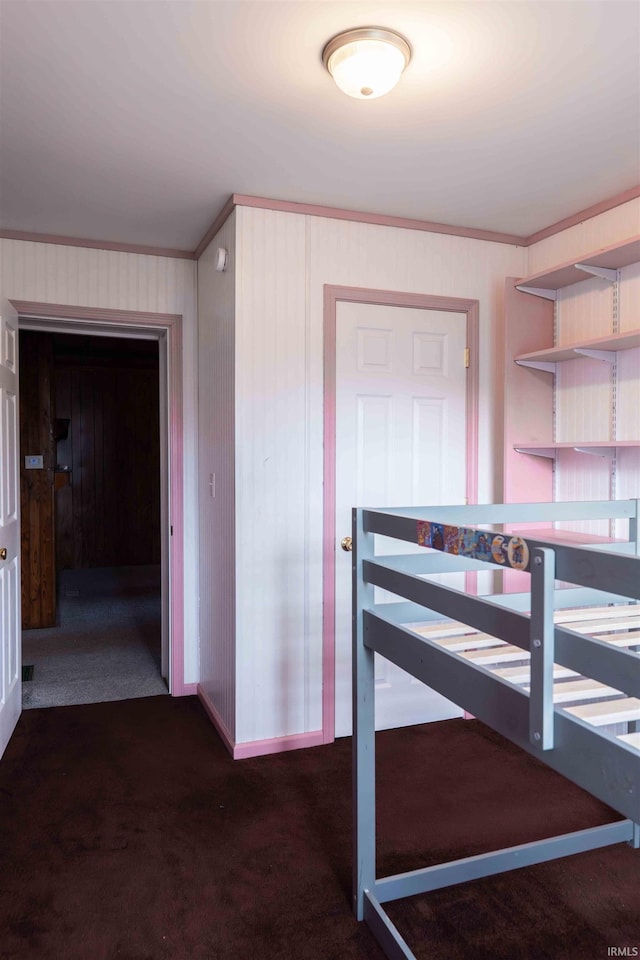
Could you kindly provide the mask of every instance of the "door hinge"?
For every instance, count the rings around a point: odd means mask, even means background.
[[[465,368],[469,368],[470,364],[470,347],[469,349],[468,347],[464,349],[464,364]]]
[[[173,525],[170,525],[170,536],[173,536]]]

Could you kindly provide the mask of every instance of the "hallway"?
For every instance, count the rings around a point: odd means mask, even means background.
[[[167,686],[161,675],[160,651],[161,633],[160,566],[150,565],[122,567],[64,570],[58,575],[58,627],[23,631],[22,661],[23,665],[23,705],[25,709],[120,700],[166,694]],[[32,666],[32,679],[24,679]]]

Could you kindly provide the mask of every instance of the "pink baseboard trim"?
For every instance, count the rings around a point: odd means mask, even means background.
[[[182,691],[181,696],[192,696],[198,694],[198,682],[192,683],[184,683],[182,687]]]
[[[254,757],[276,754],[304,748],[322,745],[325,741],[322,730],[257,741],[236,744],[233,751],[233,759],[246,759]]]
[[[35,232],[0,229],[0,238],[32,242],[98,249],[121,252],[170,258],[187,259],[191,260],[196,259],[194,252],[185,250],[98,240],[57,235],[44,234]]]
[[[636,185],[628,190],[576,213],[533,234],[526,239],[526,246],[529,246],[582,222],[623,204],[640,197],[640,185]]]
[[[322,730],[236,744],[228,728],[220,716],[218,711],[201,684],[197,684],[197,694],[206,712],[221,738],[225,746],[234,760],[238,760],[281,753],[303,748],[321,745],[325,742]]]
[[[235,744],[232,736],[226,725],[220,716],[215,706],[204,689],[202,685],[197,683],[197,695],[212,723],[216,729],[229,753],[233,758]]]

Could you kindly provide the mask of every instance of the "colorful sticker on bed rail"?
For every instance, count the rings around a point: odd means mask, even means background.
[[[526,569],[529,563],[529,550],[525,541],[519,537],[510,537],[472,528],[460,527],[427,521],[417,521],[417,543],[421,546],[472,559],[476,559],[522,570]]]
[[[431,548],[444,552],[445,550],[444,527],[441,523],[431,523]]]
[[[512,537],[509,541],[507,550],[509,563],[511,567],[521,570],[525,569],[528,565],[529,561],[529,550],[525,541],[519,537]]]
[[[464,528],[459,528],[456,526],[448,525],[444,525],[443,531],[444,543],[444,552],[459,555],[459,542],[461,533]]]
[[[508,546],[505,539],[502,535],[497,535],[492,538],[491,551],[493,562],[497,564],[504,565],[508,563]]]
[[[425,547],[431,547],[432,543],[431,536],[431,523],[427,521],[418,521],[417,526],[417,539],[418,545]]]

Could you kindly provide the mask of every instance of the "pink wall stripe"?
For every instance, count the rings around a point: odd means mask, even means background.
[[[409,307],[467,314],[467,342],[470,352],[470,363],[467,384],[467,468],[466,487],[469,504],[477,501],[478,479],[478,389],[479,303],[475,300],[434,296],[385,290],[325,285],[324,290],[324,491],[323,514],[323,732],[324,742],[332,742],[335,734],[335,521],[336,491],[335,486],[336,446],[336,330],[337,302],[342,301]],[[475,593],[477,579],[475,574],[467,574],[467,589]]]
[[[335,484],[336,462],[335,440],[336,420],[336,307],[339,288],[324,285],[324,455],[323,465],[324,477],[323,526],[323,680],[322,719],[325,742],[333,742],[335,735],[335,508]]]
[[[182,315],[140,312],[13,300],[11,302],[19,316],[89,322],[112,327],[135,327],[156,330],[160,334],[164,332],[168,338],[169,491],[169,521],[173,528],[173,535],[170,539],[170,626],[171,694],[177,697],[193,691],[186,688],[184,682],[184,532],[183,509],[183,437],[182,412]]]

